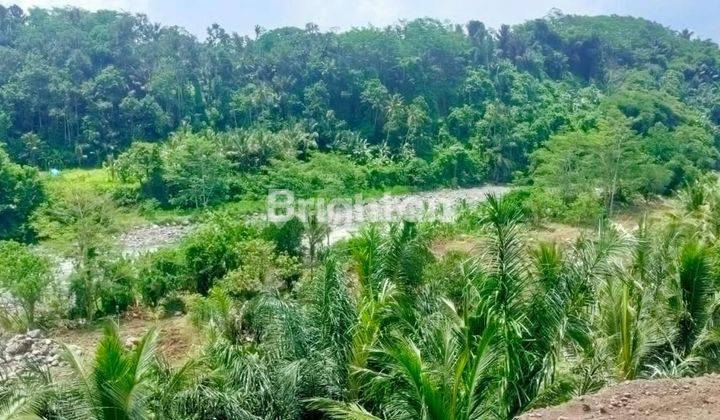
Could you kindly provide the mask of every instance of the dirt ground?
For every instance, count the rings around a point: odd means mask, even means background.
[[[595,394],[578,397],[559,406],[535,410],[522,415],[519,419],[550,419],[554,420],[567,419],[668,419],[720,419],[720,375],[713,374],[706,376],[694,378],[627,381],[601,390]]]
[[[149,330],[154,327],[158,330],[159,336],[158,346],[161,354],[171,365],[176,366],[182,364],[200,346],[202,337],[199,333],[190,323],[186,316],[176,316],[165,318],[155,319],[147,314],[130,312],[119,320],[120,332],[123,341],[141,338]],[[102,333],[102,323],[87,328],[58,330],[52,332],[52,338],[59,343],[80,348],[84,357],[92,355]]]

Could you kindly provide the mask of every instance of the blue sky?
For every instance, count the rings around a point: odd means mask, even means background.
[[[23,8],[34,6],[46,7],[72,5],[92,10],[103,8],[145,13],[153,20],[168,25],[178,25],[203,38],[206,28],[213,23],[218,23],[228,30],[251,35],[256,24],[269,28],[284,26],[303,26],[308,22],[315,22],[322,30],[342,29],[369,24],[383,26],[404,19],[427,16],[460,23],[473,19],[481,20],[491,27],[497,27],[503,23],[511,24],[546,15],[551,8],[558,8],[567,14],[614,14],[639,16],[651,19],[677,30],[688,28],[704,39],[709,38],[720,42],[720,1],[714,0],[489,0],[257,0],[14,0]],[[0,0],[4,5],[8,0]]]

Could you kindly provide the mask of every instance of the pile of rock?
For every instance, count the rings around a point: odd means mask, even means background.
[[[0,344],[0,377],[10,378],[17,375],[32,366],[37,366],[42,368],[55,367],[59,366],[63,363],[61,359],[61,348],[51,340],[43,337],[40,330],[31,330],[24,334],[18,334],[11,337],[5,342]]]

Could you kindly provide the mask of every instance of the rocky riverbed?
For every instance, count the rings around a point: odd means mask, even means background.
[[[331,228],[330,239],[331,243],[348,238],[364,223],[374,221],[397,221],[404,218],[417,219],[442,208],[442,218],[447,219],[454,217],[459,204],[463,202],[470,205],[484,201],[489,194],[502,195],[509,191],[509,187],[498,185],[487,185],[479,187],[458,189],[442,189],[397,195],[386,195],[380,198],[360,203],[362,216],[350,218],[337,217],[329,223]],[[178,242],[193,230],[194,226],[186,222],[180,224],[160,225],[154,224],[134,227],[116,238],[122,254],[129,257],[134,257]],[[62,259],[59,271],[66,276],[72,271],[72,261]]]
[[[509,191],[509,187],[498,185],[487,185],[479,187],[458,189],[443,189],[398,195],[386,195],[380,198],[362,203],[360,208],[353,209],[352,216],[347,217],[347,213],[341,213],[341,217],[336,217],[329,221],[331,231],[327,240],[332,243],[351,237],[364,223],[382,221],[388,222],[406,220],[414,221],[431,218],[446,220],[452,220],[457,214],[457,210],[461,204],[474,205],[484,201],[488,195],[502,196]]]
[[[10,337],[4,342],[0,341],[0,379],[13,377],[32,367],[39,367],[43,368],[58,367],[64,364],[61,357],[62,347],[52,340],[44,337],[40,330],[36,329],[23,334],[17,334]]]
[[[178,242],[193,230],[194,226],[188,223],[182,224],[160,225],[156,224],[137,226],[120,235],[115,238],[119,246],[121,254],[126,257],[134,258],[144,253],[152,252],[164,246],[171,245]],[[56,275],[59,280],[64,281],[72,274],[73,268],[73,260],[66,258],[62,258],[57,261]]]
[[[134,257],[144,253],[154,251],[164,246],[173,244],[177,242],[193,230],[193,226],[189,224],[161,225],[149,225],[136,227],[121,235],[117,239],[123,254],[127,256]]]

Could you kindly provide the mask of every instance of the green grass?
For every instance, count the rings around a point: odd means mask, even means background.
[[[118,181],[112,180],[106,169],[98,168],[96,169],[77,169],[63,170],[56,177],[47,172],[42,173],[43,180],[48,189],[48,191],[51,195],[65,193],[70,191],[85,190],[97,193],[109,193],[118,185]]]

